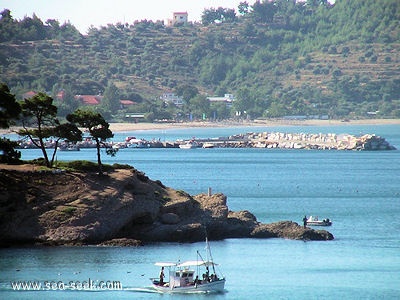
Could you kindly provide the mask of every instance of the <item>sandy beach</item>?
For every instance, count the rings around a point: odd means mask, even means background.
[[[210,127],[208,128],[217,127],[244,127],[289,126],[334,126],[357,125],[400,125],[400,119],[368,119],[344,121],[340,120],[297,120],[275,119],[267,119],[269,120],[237,121],[209,122],[204,122],[196,121],[192,122],[170,123],[110,123],[110,129],[114,132],[123,132],[149,130],[163,130],[180,128],[181,129],[187,128]],[[14,133],[20,128],[16,127],[11,127],[8,129],[0,129],[0,134],[6,134]]]
[[[182,129],[187,128],[210,127],[244,127],[287,126],[333,126],[356,125],[400,125],[400,119],[375,119],[353,120],[346,121],[336,120],[290,120],[277,119],[273,120],[260,120],[236,122],[232,121],[216,122],[194,122],[172,123],[110,123],[110,129],[114,132],[118,132],[142,130],[155,130],[159,129],[163,130],[180,128]]]

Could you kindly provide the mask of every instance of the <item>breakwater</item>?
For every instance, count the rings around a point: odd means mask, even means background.
[[[318,134],[270,132],[262,132],[260,133],[249,133],[235,137],[232,137],[232,141],[228,141],[229,147],[243,147],[266,148],[299,149],[337,150],[395,150],[395,147],[393,146],[382,137],[371,134],[367,134],[359,136],[347,134],[335,134],[331,133],[325,134],[320,133]]]
[[[275,148],[282,149],[306,149],[329,150],[355,150],[360,151],[395,150],[396,148],[383,138],[374,134],[366,134],[358,136],[349,134],[340,134],[328,133],[328,134],[269,132],[248,132],[250,133],[239,134],[226,137],[206,138],[191,140],[185,140],[167,141],[138,139],[134,137],[127,137],[123,142],[109,142],[106,146],[120,149],[127,148],[179,148],[181,145],[193,143],[193,148],[266,148],[271,149]],[[86,140],[72,145],[68,143],[61,143],[59,147],[61,151],[75,151],[81,148],[95,148],[95,143],[91,140]],[[19,148],[37,148],[33,144],[25,141],[19,143]],[[54,148],[55,144],[50,141],[46,144],[46,148]]]
[[[268,132],[261,132],[257,133],[251,132],[249,133],[241,134],[224,137],[196,139],[194,140],[181,140],[166,142],[131,139],[127,141],[119,143],[115,143],[113,147],[126,148],[177,148],[182,145],[193,143],[193,148],[267,148],[271,149],[275,148],[288,149],[307,149],[330,150],[393,150],[397,149],[383,138],[374,134],[366,134],[358,136],[347,134],[336,134],[330,133],[326,134],[298,133]]]

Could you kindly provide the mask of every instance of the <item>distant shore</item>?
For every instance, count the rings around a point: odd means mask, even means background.
[[[353,120],[346,121],[336,120],[294,120],[272,119],[270,120],[260,120],[236,122],[232,121],[212,122],[203,122],[199,121],[175,123],[110,123],[110,129],[114,132],[118,132],[144,130],[157,130],[178,129],[206,127],[210,128],[239,127],[243,127],[290,126],[334,126],[357,125],[400,125],[400,119],[375,119]]]
[[[358,125],[400,125],[400,119],[373,119],[351,120],[346,121],[340,120],[298,120],[276,119],[268,119],[264,120],[244,121],[232,121],[210,122],[196,121],[192,122],[166,123],[110,123],[110,129],[114,132],[124,132],[148,130],[161,130],[174,129],[197,128],[205,127],[210,128],[239,127],[243,127],[290,126],[335,126]],[[8,129],[0,129],[0,134],[8,134],[16,132],[19,128],[17,127],[11,127]]]

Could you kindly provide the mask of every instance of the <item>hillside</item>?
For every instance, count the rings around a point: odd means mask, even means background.
[[[220,23],[187,24],[183,26],[168,27],[160,22],[144,21],[122,24],[107,25],[99,29],[91,28],[86,35],[82,35],[72,26],[43,26],[42,30],[31,31],[32,40],[24,32],[10,15],[3,14],[0,24],[0,32],[15,30],[14,37],[4,38],[0,45],[1,81],[5,81],[19,98],[29,90],[43,90],[55,96],[60,89],[66,90],[71,95],[107,93],[111,86],[117,87],[118,93],[113,98],[131,99],[139,104],[127,110],[151,114],[156,118],[170,118],[191,113],[198,118],[202,116],[225,118],[234,116],[237,110],[253,118],[262,117],[279,117],[287,115],[328,115],[332,118],[355,117],[365,117],[372,113],[376,117],[400,117],[400,30],[398,24],[400,17],[400,3],[395,0],[375,1],[371,0],[337,1],[333,6],[323,1],[306,3],[278,0],[273,2],[263,1],[254,3],[248,13],[231,18],[223,18]],[[204,105],[198,95],[223,95],[227,93],[234,94],[236,98],[233,107],[228,109],[215,105]],[[165,107],[157,100],[164,92],[174,92],[183,96],[186,103],[183,107]],[[114,117],[118,116],[118,112],[111,112]],[[68,100],[62,104],[68,107]]]

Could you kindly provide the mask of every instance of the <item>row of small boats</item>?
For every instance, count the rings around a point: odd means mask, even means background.
[[[201,144],[195,141],[195,140],[191,140],[179,145],[179,148],[183,149],[187,149],[202,148],[214,148],[214,144],[212,143],[205,143]]]

